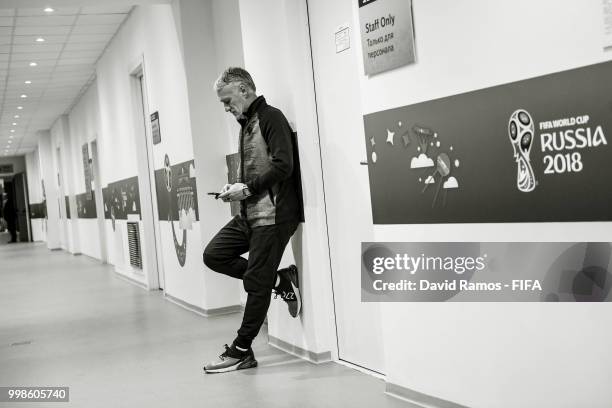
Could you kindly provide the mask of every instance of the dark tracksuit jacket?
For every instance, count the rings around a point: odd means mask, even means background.
[[[304,222],[300,172],[297,140],[287,120],[281,111],[267,104],[264,96],[259,96],[252,102],[243,119],[239,120],[241,126],[240,139],[240,158],[239,181],[247,185],[252,195],[241,202],[241,216],[246,219],[250,227],[254,227],[279,224],[287,222]]]

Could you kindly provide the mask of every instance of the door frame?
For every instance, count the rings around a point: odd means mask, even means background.
[[[149,290],[164,290],[165,280],[163,264],[159,258],[161,254],[161,245],[156,193],[155,189],[154,162],[153,148],[150,142],[152,133],[149,120],[148,98],[144,55],[133,63],[129,75],[133,110],[134,126],[137,150],[137,159],[146,169],[146,179],[139,183],[141,200],[141,220],[143,229],[145,233],[141,235],[145,242],[143,265],[148,263],[147,274],[147,285]],[[142,167],[139,163],[139,175]],[[150,230],[153,234],[146,234]]]
[[[100,249],[100,259],[102,263],[108,263],[108,257],[107,240],[105,216],[103,195],[102,194],[102,187],[100,170],[99,155],[97,141],[97,137],[90,142],[91,148],[91,155],[93,176],[95,196],[95,202],[99,233]]]
[[[314,53],[313,44],[318,38],[313,39],[313,32],[311,21],[313,17],[308,0],[304,0],[306,7],[308,31],[309,49],[313,75],[312,79],[317,119],[317,134],[320,157],[322,179],[327,232],[328,245],[333,302],[336,342],[338,362],[379,378],[385,378],[385,367],[372,367],[350,355],[342,346],[350,336],[342,330],[348,326],[346,312],[347,306],[339,300],[343,298],[342,290],[343,268],[337,265],[342,265],[341,256],[334,252],[334,243],[339,240],[343,234],[339,234],[330,227],[330,208],[329,201],[334,199],[333,185],[325,183],[327,181],[325,168],[329,169],[330,159],[326,157],[324,150],[327,141],[330,137],[329,131],[325,131],[326,125],[319,113],[323,109],[321,100],[325,97],[319,94],[322,88],[320,67],[317,63],[317,57]],[[344,55],[355,52],[360,43],[353,43],[354,34],[353,30],[358,26],[354,20],[354,16],[351,11],[351,17],[348,21],[351,34],[351,41],[350,50]],[[381,355],[384,355],[383,343],[381,343]],[[381,340],[383,335],[381,326],[380,335]],[[341,65],[336,68],[341,71]],[[357,177],[362,177],[361,171]],[[358,157],[356,161],[362,158]],[[364,141],[357,142],[364,143]]]

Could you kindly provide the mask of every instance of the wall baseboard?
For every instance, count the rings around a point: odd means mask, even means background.
[[[141,282],[123,274],[115,270],[114,272],[115,276],[130,283],[140,287],[148,291],[148,289],[147,285],[142,282]]]
[[[80,254],[80,255],[87,258],[92,260],[93,261],[97,263],[101,263],[102,262],[100,258],[97,258],[94,256],[83,253]]]
[[[209,309],[204,309],[200,307],[196,306],[177,298],[170,295],[164,292],[164,298],[169,301],[188,310],[205,317],[211,317],[224,315],[236,313],[242,311],[243,309],[241,305],[234,305],[225,307]]]
[[[293,355],[311,362],[315,364],[319,364],[328,362],[332,361],[331,355],[331,351],[321,352],[323,353],[317,353],[303,349],[294,345],[290,344],[271,335],[268,335],[268,343],[274,347],[280,350]]]
[[[418,392],[408,388],[387,382],[385,389],[385,393],[389,395],[409,402],[415,404],[420,407],[427,408],[469,408],[469,407]]]

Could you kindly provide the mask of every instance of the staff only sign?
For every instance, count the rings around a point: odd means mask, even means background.
[[[412,16],[412,0],[358,0],[362,47],[365,75],[372,75],[415,62],[415,55],[414,34]]]
[[[373,217],[374,224],[522,222],[591,221],[612,221],[612,145],[612,61],[590,66],[371,114],[364,116]]]

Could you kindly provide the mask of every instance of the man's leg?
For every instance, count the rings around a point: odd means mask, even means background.
[[[297,223],[286,223],[272,226],[257,227],[252,230],[249,253],[248,267],[243,277],[244,287],[248,295],[243,320],[234,344],[242,349],[250,348],[252,341],[257,335],[265,319],[271,300],[271,293],[276,281],[277,270],[286,246],[297,227]]]
[[[203,262],[210,268],[215,271],[241,280],[248,266],[248,261],[240,255],[249,251],[249,243],[250,231],[242,219],[235,217],[223,227],[209,243],[205,249],[203,255]]]
[[[298,224],[289,224],[259,227],[252,229],[247,228],[245,235],[249,237],[249,261],[238,261],[234,258],[244,259],[235,254],[241,249],[239,245],[233,246],[223,245],[224,239],[228,235],[232,236],[237,233],[229,224],[215,238],[207,247],[204,260],[212,263],[211,268],[235,277],[242,277],[244,286],[248,294],[243,321],[237,337],[230,346],[225,345],[225,351],[220,355],[218,360],[205,364],[204,369],[205,373],[218,373],[257,367],[257,362],[251,347],[251,343],[258,333],[267,313],[270,302],[271,292],[276,280],[277,269],[286,245]],[[226,257],[219,256],[218,253],[227,253]],[[234,259],[230,255],[233,247]]]

